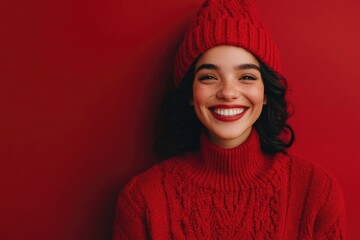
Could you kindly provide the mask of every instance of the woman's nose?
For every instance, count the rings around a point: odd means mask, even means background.
[[[238,98],[240,94],[240,92],[235,83],[229,82],[223,82],[225,83],[221,84],[219,89],[217,93],[217,97],[220,99],[223,99],[227,101],[230,101]]]

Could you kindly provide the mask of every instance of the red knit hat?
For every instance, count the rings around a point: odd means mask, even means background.
[[[255,8],[250,0],[208,0],[202,5],[200,9],[185,35],[176,55],[174,71],[175,84],[178,86],[192,63],[203,53],[209,49],[221,45],[229,45],[241,47],[249,51],[268,66],[278,73],[280,71],[278,52],[276,47],[268,32],[264,27],[259,18]]]

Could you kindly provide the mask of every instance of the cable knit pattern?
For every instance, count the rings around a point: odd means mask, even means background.
[[[224,149],[214,144],[203,133],[200,140],[201,150],[196,153],[192,153],[170,159],[159,164],[134,178],[124,189],[119,197],[114,230],[114,240],[123,239],[344,239],[344,233],[345,219],[342,195],[339,186],[330,174],[312,163],[301,160],[288,155],[281,154],[271,157],[261,154],[258,134],[253,131],[244,144],[232,149]]]

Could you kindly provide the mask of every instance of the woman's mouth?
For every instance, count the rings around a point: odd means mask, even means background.
[[[209,108],[213,116],[217,119],[221,121],[226,121],[224,122],[231,121],[235,121],[241,118],[245,113],[248,108],[243,106],[233,106],[235,107],[229,106],[216,106]]]

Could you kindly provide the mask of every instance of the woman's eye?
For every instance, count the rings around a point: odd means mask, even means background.
[[[244,75],[242,76],[241,76],[240,80],[255,80],[258,78],[256,76],[250,75]]]
[[[216,79],[215,76],[211,75],[202,75],[204,76],[200,76],[199,79],[200,80],[209,80]]]

